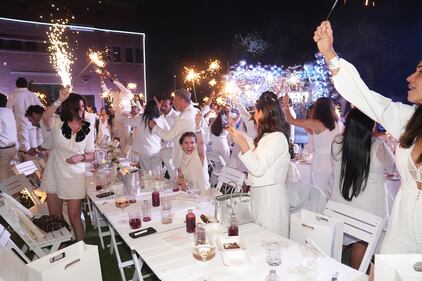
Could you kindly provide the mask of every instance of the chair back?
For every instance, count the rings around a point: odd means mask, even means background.
[[[290,214],[298,212],[303,209],[322,214],[325,208],[327,201],[326,195],[317,187],[311,184],[301,183],[288,182],[286,183],[288,195],[290,208]]]
[[[222,156],[216,153],[212,152],[207,152],[206,154],[208,163],[211,167],[213,172],[214,172],[215,168],[222,167],[224,167],[226,164]]]
[[[368,245],[360,266],[359,271],[366,273],[372,257],[378,244],[385,221],[384,219],[362,210],[347,205],[332,201],[328,201],[325,209],[324,214],[338,219],[344,222],[344,233],[366,242],[368,243]]]
[[[232,167],[225,166],[227,167],[224,167],[221,173],[218,178],[218,182],[216,188],[219,192],[224,184],[232,186],[236,189],[231,191],[231,193],[236,192],[240,192],[243,185],[246,179],[246,174]]]
[[[35,205],[39,205],[42,204],[42,203],[34,191],[33,186],[26,176],[23,174],[18,174],[20,175],[13,176],[0,181],[0,190],[14,197],[20,192],[24,190],[28,192],[29,196]]]

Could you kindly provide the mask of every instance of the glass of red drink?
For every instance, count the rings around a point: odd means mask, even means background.
[[[141,217],[141,213],[137,211],[133,211],[128,213],[129,223],[129,227],[130,225],[131,229],[137,229],[141,227],[141,223],[142,219]]]

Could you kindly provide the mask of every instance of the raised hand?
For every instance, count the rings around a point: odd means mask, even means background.
[[[58,96],[59,101],[63,102],[69,97],[71,90],[71,86],[66,86],[66,87],[59,90],[59,98]]]
[[[326,60],[328,60],[336,56],[336,54],[333,47],[333,42],[334,40],[333,35],[333,31],[332,29],[329,21],[323,21],[316,29],[314,33],[313,39],[317,44],[318,49],[323,55]]]
[[[201,121],[203,120],[203,116],[201,112],[199,110],[195,116],[195,122],[197,130],[199,128],[200,128]]]

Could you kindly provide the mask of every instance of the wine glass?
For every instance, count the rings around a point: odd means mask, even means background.
[[[207,261],[215,257],[215,248],[212,243],[212,241],[202,225],[199,222],[195,230],[194,238],[193,257],[202,263],[202,276],[199,280],[204,281],[211,280],[206,278],[205,273],[205,265]]]
[[[129,206],[129,199],[124,189],[116,196],[115,202],[115,206],[118,208],[122,209],[122,211],[123,219],[118,222],[122,224],[126,224],[129,222],[127,222],[125,213],[124,209]]]

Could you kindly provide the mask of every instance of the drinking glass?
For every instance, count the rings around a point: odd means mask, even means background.
[[[199,280],[205,281],[210,280],[205,275],[205,266],[207,261],[215,257],[215,248],[212,243],[212,239],[210,238],[202,224],[198,224],[195,230],[194,238],[193,257],[202,263],[202,276]]]
[[[279,266],[281,263],[281,246],[279,242],[269,242],[265,245],[266,259],[267,263],[271,266]]]
[[[142,222],[141,213],[140,214],[139,210],[133,210],[128,213],[129,223],[129,225],[131,229],[137,229],[141,227],[141,220]]]
[[[115,202],[115,206],[122,209],[122,211],[123,219],[118,222],[122,224],[126,224],[129,222],[124,218],[126,218],[124,209],[129,206],[129,199],[125,192],[124,187],[121,192],[116,196]]]

